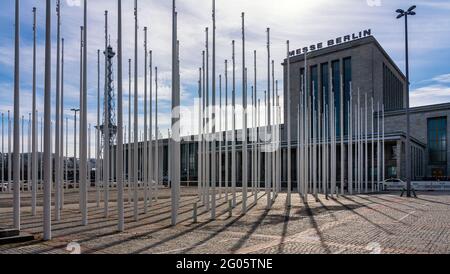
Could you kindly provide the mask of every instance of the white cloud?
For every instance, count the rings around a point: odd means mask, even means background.
[[[429,105],[446,103],[450,102],[450,86],[440,85],[431,85],[416,89],[411,92],[411,106],[414,107]]]

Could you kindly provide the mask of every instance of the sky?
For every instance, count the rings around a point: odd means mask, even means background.
[[[415,106],[450,102],[450,34],[450,2],[446,0],[339,0],[317,0],[313,1],[299,0],[216,0],[217,82],[219,86],[219,73],[224,78],[224,63],[226,59],[231,63],[231,41],[236,39],[237,102],[242,102],[241,91],[242,70],[241,13],[245,11],[246,52],[247,68],[253,72],[253,50],[257,51],[257,83],[258,97],[263,99],[267,76],[266,27],[271,29],[271,56],[275,63],[275,77],[279,82],[280,92],[283,85],[281,62],[286,54],[286,40],[290,40],[291,50],[369,28],[374,36],[403,71],[405,66],[404,47],[404,22],[396,19],[395,9],[406,9],[413,4],[417,5],[417,15],[409,20],[410,52],[411,104]],[[158,66],[159,106],[159,124],[162,137],[166,136],[170,121],[171,89],[171,0],[138,0],[138,61],[140,126],[143,130],[144,64],[144,26],[148,27],[148,49],[153,51],[153,67]],[[212,29],[211,9],[213,0],[177,0],[180,51],[182,134],[194,134],[198,119],[195,113],[198,90],[198,70],[202,63],[202,51],[205,45],[205,27]],[[32,102],[32,7],[37,7],[37,88],[39,117],[43,112],[45,9],[45,1],[29,0],[20,0],[20,100],[21,114],[28,118]],[[83,16],[83,0],[61,0],[62,8],[61,32],[65,41],[64,114],[69,120],[69,155],[73,154],[73,114],[70,109],[79,106],[79,39]],[[97,125],[97,49],[104,50],[104,15],[106,9],[109,13],[109,39],[116,50],[117,28],[117,1],[107,0],[88,0],[88,124]],[[6,122],[7,111],[13,109],[14,33],[14,0],[2,0],[0,6],[0,111],[4,113]],[[123,0],[123,52],[124,120],[128,123],[128,59],[134,59],[134,25],[133,0]],[[52,94],[53,116],[55,107],[56,41],[56,22],[55,1],[52,1]],[[101,55],[101,72],[103,76],[103,59]],[[231,82],[231,64],[228,70]],[[118,68],[114,62],[114,74]],[[238,126],[242,119],[238,116]],[[222,129],[226,125],[223,118]],[[5,123],[5,136],[8,129]],[[156,89],[153,81],[152,90]],[[253,80],[248,83],[254,85]]]

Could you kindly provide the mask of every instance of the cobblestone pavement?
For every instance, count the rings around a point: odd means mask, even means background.
[[[269,253],[445,253],[450,253],[450,193],[438,193],[430,192],[418,193],[419,199],[400,198],[398,193],[348,196],[340,196],[336,199],[327,199],[322,195],[317,202],[311,195],[306,203],[296,194],[292,195],[292,208],[285,208],[286,194],[279,194],[270,210],[266,210],[267,198],[263,192],[259,192],[257,204],[254,204],[255,196],[248,197],[249,208],[247,214],[241,214],[241,193],[237,193],[237,205],[229,218],[228,205],[224,195],[217,195],[217,220],[210,220],[210,215],[200,203],[198,209],[199,214],[197,223],[193,223],[192,215],[193,204],[198,201],[195,188],[182,188],[182,194],[179,215],[180,224],[175,227],[170,226],[170,192],[167,188],[160,191],[159,197],[145,213],[142,197],[139,203],[139,220],[135,223],[133,215],[133,203],[125,202],[126,221],[126,232],[121,233],[117,232],[117,209],[115,199],[115,191],[111,191],[110,216],[104,217],[103,200],[97,208],[95,191],[89,192],[89,226],[82,226],[77,202],[79,194],[74,189],[65,194],[65,204],[61,221],[52,221],[53,240],[46,242],[42,241],[42,196],[38,195],[38,213],[36,217],[31,216],[29,193],[22,194],[22,230],[36,235],[36,240],[30,243],[0,246],[0,253],[68,253],[67,246],[71,243],[79,243],[82,253],[196,253],[254,254]],[[9,227],[12,223],[11,194],[0,194],[0,227]]]

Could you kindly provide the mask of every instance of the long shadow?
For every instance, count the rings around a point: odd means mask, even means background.
[[[407,203],[403,203],[397,200],[392,200],[384,198],[382,198],[378,196],[371,196],[371,198],[378,199],[386,202],[399,204],[407,207],[413,209],[418,210],[419,208],[412,206],[411,205]],[[423,203],[419,203],[415,202],[419,205],[424,205]],[[383,205],[385,205],[384,203]]]
[[[287,234],[287,230],[290,219],[291,207],[286,206],[285,208],[284,217],[283,227],[281,237],[280,242],[278,246],[278,254],[282,254],[284,252],[284,248],[283,244],[285,240]],[[286,198],[287,200],[287,197]]]
[[[88,213],[89,219],[95,219],[103,215],[103,207],[99,208],[95,206],[88,207]],[[32,229],[40,227],[42,225],[42,221],[28,222],[25,221],[23,224],[28,229]],[[72,216],[67,217],[63,219],[70,219],[66,222],[56,222],[53,220],[55,225],[63,224],[67,224],[78,221],[81,216]],[[170,203],[170,201],[158,202],[148,209],[153,211],[161,209],[165,207],[164,205]],[[134,210],[132,206],[133,205],[127,206],[126,204],[124,212],[127,213]],[[189,204],[188,202],[196,199],[195,197],[182,201]],[[77,209],[64,209],[67,211],[77,211]],[[110,206],[108,210],[114,210],[114,206]],[[31,219],[23,219],[26,220],[31,220],[35,218],[30,215]],[[70,203],[66,205],[72,205],[77,203]],[[113,203],[114,201],[110,202]],[[30,226],[35,225],[37,226]],[[142,208],[143,210],[143,205]]]
[[[332,211],[331,212],[330,214],[332,218],[336,221],[337,221],[337,217],[335,215],[332,210],[330,210],[328,206],[327,207],[319,197],[318,201],[323,208],[328,211]],[[332,200],[334,200],[333,198]]]
[[[391,209],[402,213],[409,214],[409,212],[399,209],[382,202],[372,200],[372,199],[367,198],[360,196],[357,197],[361,199],[376,204],[381,205],[383,206]],[[390,202],[389,201],[381,199],[379,199],[386,202]],[[417,208],[411,207],[412,208],[416,209]]]
[[[74,231],[73,233],[69,233],[56,236],[59,237],[65,237],[70,235],[94,230],[105,229],[110,227],[114,227],[117,225],[116,221],[110,220],[106,221],[112,223],[101,227],[89,228],[81,230]],[[98,234],[94,236],[76,241],[79,243],[84,243],[92,240],[98,238],[110,236],[119,234],[120,232],[116,230],[102,234]],[[133,220],[134,216],[129,216],[124,220],[133,219],[125,224],[131,223],[136,223],[134,226],[127,226],[126,229],[131,230],[139,227],[144,226],[150,225],[155,223],[154,221],[145,223],[139,222],[137,223]],[[145,233],[145,235],[158,232],[162,230],[167,229],[173,227],[170,225],[166,225],[152,230]],[[51,251],[56,249],[65,248],[65,244],[60,245],[52,247],[47,249],[37,251],[38,253]],[[128,238],[128,240],[132,240],[135,238],[139,238],[139,234]],[[155,214],[151,216],[159,215],[160,214]],[[163,219],[169,219],[170,217]],[[103,220],[99,222],[104,222]],[[187,212],[189,211],[184,211]],[[42,241],[37,241],[40,242]]]
[[[77,242],[81,243],[86,242],[92,240],[96,238],[109,236],[121,233],[114,229],[117,225],[117,221],[113,220],[106,220],[107,224],[103,226],[99,227],[86,227],[79,225],[72,227],[75,228],[82,228],[84,229],[79,229],[69,233],[57,235],[56,238],[69,236],[73,234],[77,234],[94,230],[98,230],[110,228],[114,230],[113,231],[94,236]],[[125,224],[134,223],[136,224],[133,226],[126,226],[127,230],[130,230],[136,228],[153,224],[165,219],[170,219],[170,216],[166,218],[150,222],[144,223],[140,221],[136,223],[133,216],[127,216],[125,219]],[[64,244],[63,246],[49,248],[48,250],[38,251],[41,252],[50,251],[56,248],[64,248]],[[164,229],[167,227],[162,227],[157,229],[152,232],[156,232]],[[104,220],[95,223],[101,223],[106,221]],[[189,210],[180,213],[182,214],[188,212]],[[154,214],[151,216],[156,216],[161,214]],[[113,214],[110,218],[114,217]],[[64,228],[63,230],[68,228]],[[94,223],[89,223],[92,224]],[[171,226],[166,226],[169,227]]]
[[[448,203],[447,203],[436,201],[431,200],[422,198],[418,198],[416,199],[431,203],[444,205],[449,206],[450,206],[450,204]]]
[[[197,225],[185,231],[179,233],[173,236],[166,237],[166,238],[151,245],[140,249],[133,252],[134,254],[138,254],[162,244],[168,241],[173,240],[201,228],[206,226],[215,221],[216,220],[208,220],[207,222]],[[191,250],[196,246],[198,246],[202,244],[210,239],[214,238],[216,235],[225,230],[229,227],[231,226],[243,217],[246,215],[242,214],[238,216],[238,217],[224,225],[225,226],[218,231],[217,231],[211,236],[206,239],[208,240],[205,240],[201,241],[192,247],[185,249],[187,250]],[[219,214],[217,217],[219,217],[227,213],[227,211],[225,211]],[[237,203],[236,202],[236,207],[241,204],[242,204],[242,200]],[[252,205],[248,208],[250,209],[255,205]],[[262,195],[260,198],[263,197]]]
[[[246,214],[241,213],[240,217],[237,219],[230,222],[226,224],[220,229],[217,231],[213,233],[208,237],[203,240],[202,240],[190,247],[183,249],[183,253],[187,253],[197,247],[200,246],[216,237],[219,234],[224,231],[228,228],[232,226],[237,220],[246,215]],[[258,204],[254,202],[252,203],[251,203],[247,209],[247,213],[254,207]],[[224,215],[228,213],[228,210],[224,210],[220,215]],[[258,200],[262,198],[265,195],[262,195],[262,196],[258,198]],[[251,197],[250,195],[248,198]],[[241,204],[242,202],[238,203]]]
[[[59,231],[78,227],[83,226],[77,223],[81,223],[81,216],[70,216],[69,218],[73,220],[65,222],[60,222],[54,223],[54,226],[60,226],[66,224],[70,224],[74,223],[73,226],[54,227],[51,231]],[[105,222],[109,222],[111,220],[108,220],[111,216],[108,218],[104,218],[103,209],[93,208],[92,212],[100,211],[95,214],[88,214],[90,220],[99,220],[97,221],[90,221],[88,225],[93,225]],[[143,218],[150,218],[170,212],[170,210],[161,212],[157,212],[153,213],[154,210],[157,210],[157,208],[150,207],[148,211],[152,211],[152,214],[150,215],[142,213],[140,215],[145,217]],[[124,213],[129,215],[125,217],[125,221],[130,220],[129,222],[134,222],[134,216],[127,214],[134,211],[134,206],[128,206],[124,208]],[[181,202],[180,208],[184,208],[190,205],[190,201],[195,199],[189,199]],[[28,223],[23,226],[28,226],[24,229],[33,229],[41,227],[41,222],[39,222],[37,226],[29,227]],[[113,206],[109,206],[109,210],[113,212],[117,211],[117,207]],[[109,227],[105,226],[103,227],[99,227],[100,229]],[[67,234],[63,236],[68,236]]]
[[[384,216],[394,221],[404,223],[402,224],[407,224],[403,222],[398,220],[391,216],[379,210],[373,208],[369,206],[362,203],[358,202],[353,199],[346,196],[342,196],[343,198],[348,200],[361,206],[367,208]]]
[[[376,223],[375,223],[363,215],[357,212],[353,209],[347,205],[343,204],[343,203],[336,199],[336,202],[343,206],[345,208],[349,211],[361,218],[363,219],[374,226],[383,231],[389,235],[393,235],[394,234],[390,231],[386,229],[380,225]],[[342,194],[341,197],[343,196]]]
[[[315,230],[320,240],[321,245],[325,250],[327,254],[331,254],[331,251],[328,246],[327,246],[323,237],[323,235],[319,228],[317,223],[314,217],[314,214],[309,206],[308,202],[306,201],[303,202],[304,205],[311,224]]]
[[[160,230],[173,227],[174,226],[168,225],[160,229],[151,231],[152,232],[147,232],[139,234],[137,234],[131,237],[129,237],[123,240],[119,240],[108,244],[103,245],[100,247],[95,249],[95,251],[99,251],[115,245],[119,245],[130,240],[136,239],[138,238],[147,236],[151,234]],[[156,224],[163,220],[167,220],[171,218],[171,216],[168,216],[168,217],[157,220],[156,222],[154,221],[147,223],[144,224],[140,223],[132,227],[127,227],[127,231],[128,230],[152,224]],[[191,210],[188,210],[183,212],[179,212],[179,215],[183,215]],[[105,236],[103,235],[97,235],[93,238],[101,237]],[[190,219],[188,218],[179,222],[180,224],[185,221]],[[114,232],[114,234],[118,233],[119,232]],[[224,205],[226,203],[224,203],[220,205]],[[202,214],[206,214],[208,212],[206,212]],[[208,223],[210,222],[209,220]]]

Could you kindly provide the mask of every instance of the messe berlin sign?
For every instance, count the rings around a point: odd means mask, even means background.
[[[294,50],[290,52],[290,56],[296,56],[305,53],[321,49],[332,46],[337,45],[355,40],[367,37],[372,35],[371,30],[372,29],[368,29],[362,31],[347,35],[328,40],[327,42],[322,42],[305,47]]]

